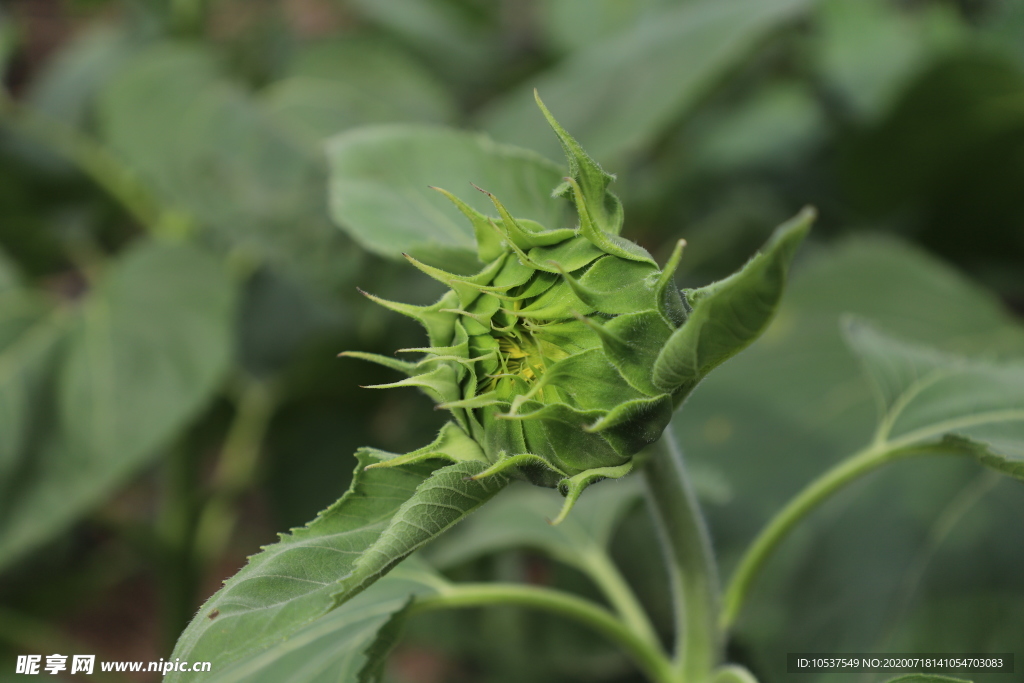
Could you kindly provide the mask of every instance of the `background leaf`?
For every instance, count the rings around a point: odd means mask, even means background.
[[[85,459],[112,458],[127,464],[137,462],[163,445],[203,408],[220,384],[232,358],[235,291],[223,268],[212,256],[194,247],[147,244],[126,254],[107,275],[84,307],[81,322],[70,340],[67,362],[62,372],[60,398],[62,418],[70,444]]]
[[[552,190],[561,183],[564,169],[532,152],[494,143],[485,136],[447,129],[395,125],[363,128],[332,139],[327,151],[331,168],[330,195],[332,217],[368,250],[391,257],[428,250],[450,250],[475,259],[475,240],[471,222],[446,198],[428,186],[436,186],[453,193],[478,211],[498,217],[488,197],[472,188],[472,183],[496,195],[514,216],[534,220],[549,228],[562,227],[567,204],[551,197]],[[538,112],[536,118],[543,123],[543,118]]]
[[[44,411],[46,420],[19,467],[9,493],[5,495],[0,520],[0,564],[5,564],[59,531],[106,496],[131,473],[150,460],[208,403],[220,385],[231,360],[235,288],[218,262],[197,247],[142,244],[112,264],[95,290],[88,296],[68,336],[55,388]]]
[[[387,42],[365,38],[318,42],[307,47],[293,58],[285,78],[272,84],[262,95],[267,107],[277,119],[285,122],[310,141],[318,157],[321,153],[321,140],[358,125],[393,122],[448,123],[455,117],[455,103],[433,75],[404,53]]]
[[[183,121],[198,95],[222,77],[220,66],[210,52],[196,46],[163,43],[150,46],[128,64],[124,64],[99,94],[97,104],[98,127],[107,143],[120,154],[152,184],[166,192],[175,187],[174,167],[170,160],[174,158]]]
[[[854,117],[869,121],[881,116],[911,79],[942,54],[952,52],[963,45],[966,34],[955,12],[943,4],[924,5],[910,12],[882,0],[826,0],[818,4],[815,20],[820,28],[813,42],[818,54],[813,62],[826,86],[841,98]]]
[[[598,41],[609,39],[617,33],[632,28],[644,14],[664,5],[671,4],[671,0],[549,0],[538,7],[543,30],[548,40],[561,50],[567,52],[586,48]]]
[[[221,248],[244,252],[249,259],[281,267],[298,280],[336,294],[337,285],[348,280],[360,256],[327,220],[322,188],[326,177],[319,150],[264,108],[258,99],[227,79],[213,54],[196,47],[168,43],[152,46],[125,67],[106,85],[99,98],[98,118],[106,139],[157,191],[167,204],[198,221]]]
[[[425,59],[436,64],[448,73],[451,80],[474,80],[485,77],[497,60],[498,36],[488,35],[490,27],[483,26],[458,4],[444,0],[352,0],[352,4],[362,16],[409,44]]]
[[[486,107],[480,119],[484,128],[498,140],[530,146],[551,157],[558,153],[557,141],[546,134],[544,121],[528,115],[533,106],[532,91],[535,86],[551,111],[593,157],[604,164],[646,147],[674,121],[692,107],[723,74],[751,51],[770,32],[795,17],[807,3],[803,0],[737,0],[730,2],[695,0],[654,13],[631,30],[591,44],[537,78]]]
[[[113,27],[100,25],[81,34],[53,57],[37,79],[33,81],[31,90],[27,95],[27,103],[45,115],[75,127],[84,127],[89,122],[94,97],[105,84],[139,48],[139,44],[123,31]]]
[[[1024,364],[984,362],[938,353],[931,349],[904,343],[889,337],[862,322],[851,320],[846,326],[847,341],[860,358],[871,381],[881,408],[880,437],[891,444],[924,445],[932,444],[964,449],[997,470],[1020,479],[1024,477]]]

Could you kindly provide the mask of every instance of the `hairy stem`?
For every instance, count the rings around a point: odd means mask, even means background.
[[[770,521],[747,550],[734,572],[726,590],[719,624],[723,632],[727,631],[734,623],[754,579],[767,560],[793,527],[825,500],[845,485],[887,463],[909,456],[939,450],[939,446],[903,445],[896,442],[871,445],[844,460],[809,484],[779,512]]]
[[[446,586],[437,594],[418,599],[411,608],[411,614],[441,609],[464,608],[494,605],[516,605],[536,608],[572,619],[592,628],[620,646],[654,683],[671,683],[675,681],[670,662],[658,646],[641,637],[608,610],[592,602],[574,595],[550,588],[517,584],[491,583],[476,584],[451,584]]]
[[[652,456],[643,468],[650,506],[657,525],[668,565],[676,624],[675,680],[690,683],[700,683],[707,679],[721,658],[721,646],[717,624],[719,589],[716,567],[709,535],[683,464],[682,454],[669,430],[654,447]]]

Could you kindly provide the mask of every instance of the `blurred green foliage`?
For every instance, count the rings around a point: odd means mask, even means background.
[[[842,314],[856,313],[903,338],[970,355],[1021,358],[1024,346],[1024,10],[1013,0],[729,0],[12,0],[0,8],[0,408],[0,681],[18,653],[76,650],[115,660],[163,658],[197,605],[277,530],[302,523],[345,491],[360,444],[400,452],[429,442],[441,421],[423,396],[360,391],[380,378],[377,370],[333,356],[346,348],[384,353],[421,343],[416,327],[358,298],[357,286],[389,299],[428,304],[441,288],[388,254],[367,215],[427,236],[417,256],[449,257],[471,245],[469,232],[452,233],[425,185],[441,185],[470,200],[471,179],[529,216],[530,198],[561,171],[523,154],[523,176],[507,189],[487,185],[490,156],[516,156],[486,141],[455,153],[441,125],[458,126],[559,159],[556,141],[532,107],[533,87],[597,161],[620,172],[627,234],[664,260],[677,237],[688,239],[680,285],[699,283],[734,270],[776,224],[805,204],[817,204],[822,221],[777,319],[762,341],[703,383],[674,422],[709,508],[715,542],[727,568],[770,513],[835,459],[865,443],[874,422],[868,389],[838,330]],[[784,651],[1008,651],[1024,640],[1020,482],[993,481],[974,463],[940,460],[893,466],[844,492],[786,544],[753,596],[729,652],[767,683],[784,680]],[[577,627],[535,614],[501,610],[417,616],[389,671],[393,681],[638,681],[624,660]],[[594,592],[578,569],[533,554],[551,540],[520,530],[482,554],[459,551],[460,535],[436,549],[435,561],[451,577],[517,579]],[[366,158],[352,168],[353,183],[371,177],[362,202],[345,208],[351,238],[329,221],[326,144],[355,148],[373,135],[433,126],[436,149],[395,144],[394,158]],[[624,510],[625,520],[611,541],[617,559],[662,629],[668,628],[657,546],[644,518]],[[518,654],[496,647],[499,641],[519,643]]]

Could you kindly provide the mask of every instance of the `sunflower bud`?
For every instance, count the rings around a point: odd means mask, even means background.
[[[429,346],[401,351],[420,355],[414,362],[356,352],[345,353],[403,371],[407,379],[375,388],[417,386],[431,395],[453,418],[432,445],[400,457],[382,454],[384,467],[430,458],[485,460],[491,465],[477,477],[512,471],[542,486],[558,487],[568,499],[560,520],[585,487],[599,479],[620,477],[631,471],[634,455],[659,438],[677,407],[709,370],[750,343],[766,327],[781,294],[790,257],[809,227],[811,211],[779,229],[765,250],[732,277],[704,288],[680,293],[673,281],[685,242],[680,240],[663,270],[642,247],[617,235],[623,223],[622,204],[607,188],[613,177],[603,171],[558,124],[538,99],[538,104],[559,137],[569,161],[570,176],[553,192],[574,202],[579,227],[551,229],[511,215],[496,196],[489,195],[495,210],[490,216],[478,212],[445,190],[441,190],[473,224],[483,268],[474,276],[459,276],[406,257],[415,267],[451,288],[438,302],[425,308],[368,297],[388,308],[417,319],[427,330]]]

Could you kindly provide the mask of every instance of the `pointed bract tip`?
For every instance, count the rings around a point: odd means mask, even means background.
[[[535,87],[533,91],[535,102],[541,110],[546,116],[550,116],[550,113],[544,103],[539,94],[539,90]]]
[[[562,507],[558,515],[552,520],[548,520],[548,524],[552,526],[558,526],[565,520],[575,504],[575,499],[571,499],[567,498]]]
[[[481,192],[491,197],[493,197],[492,193],[471,182],[472,187]]]

